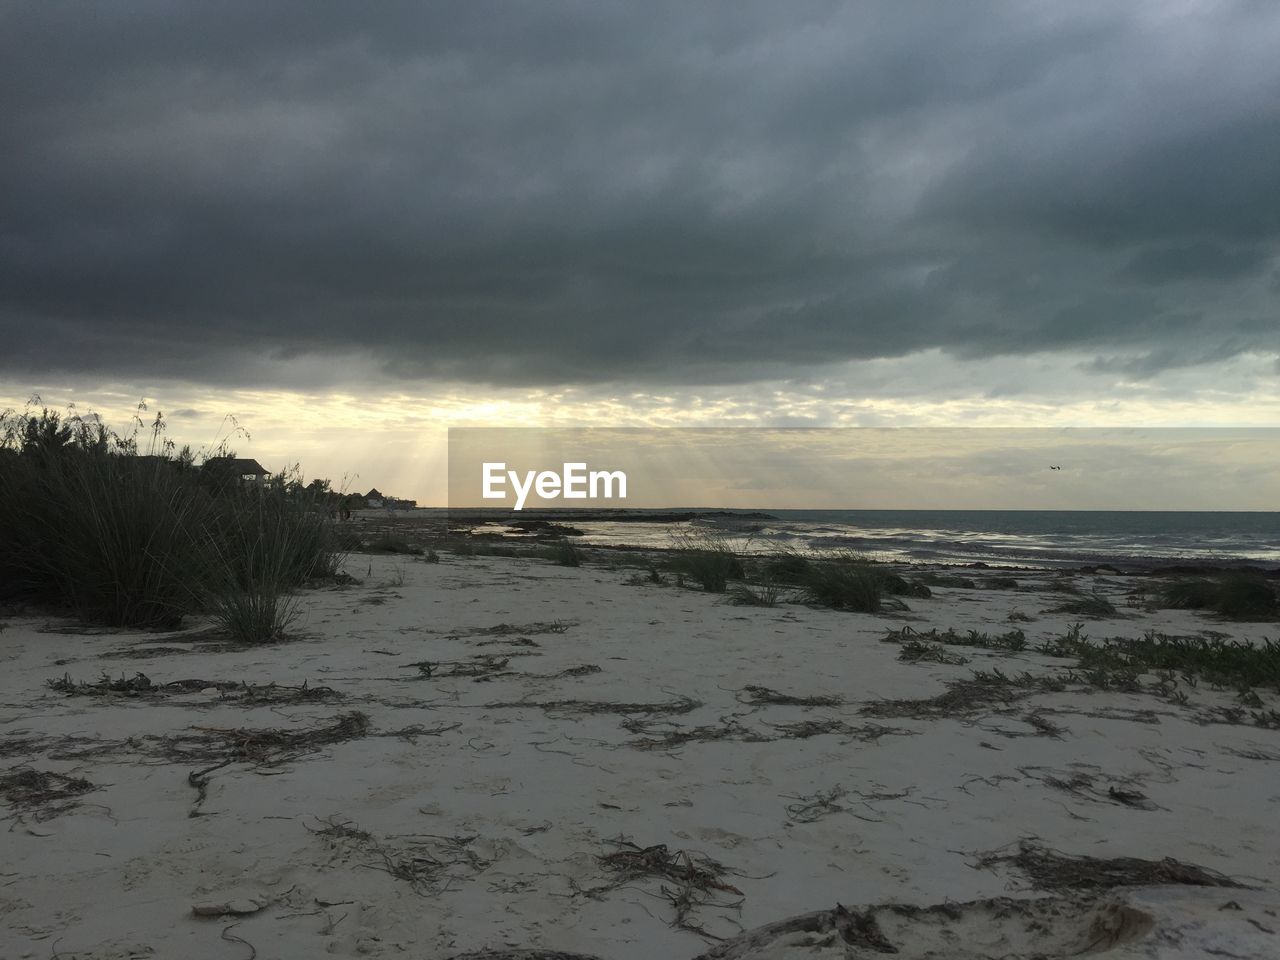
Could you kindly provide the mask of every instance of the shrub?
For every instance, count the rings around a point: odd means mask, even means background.
[[[225,630],[237,644],[258,644],[278,641],[296,620],[300,612],[296,597],[279,592],[275,585],[265,581],[247,589],[235,588],[211,594],[207,603],[211,619]]]
[[[698,584],[706,592],[724,593],[730,579],[743,579],[744,573],[743,567],[730,539],[717,532],[701,531],[683,531],[673,536],[676,552],[670,567],[682,577],[687,576]]]
[[[1160,606],[1179,609],[1208,610],[1228,619],[1246,621],[1266,621],[1280,616],[1280,600],[1274,587],[1259,575],[1247,572],[1235,572],[1213,579],[1178,580],[1166,585],[1160,592],[1158,600]]]
[[[1062,613],[1092,619],[1101,619],[1118,618],[1123,616],[1111,602],[1099,594],[1095,593],[1068,600],[1046,611],[1048,613]]]
[[[221,618],[225,601],[239,605],[238,619],[249,614],[246,603],[261,611],[269,609],[265,592],[290,590],[311,577],[334,574],[341,559],[323,509],[298,483],[281,476],[264,489],[214,483],[203,477],[187,451],[177,454],[160,437],[164,422],[157,417],[152,427],[150,454],[140,456],[135,436],[122,437],[107,430],[98,421],[44,411],[0,416],[0,561],[0,599],[28,601],[68,610],[85,620],[117,626],[176,627],[187,614],[206,609]]]
[[[577,567],[581,565],[582,558],[580,552],[570,542],[562,542],[550,548],[547,553],[547,558],[558,565],[569,567]]]
[[[797,554],[790,553],[768,559],[764,566],[765,575],[771,580],[780,583],[795,585],[803,584],[811,572],[812,561]]]
[[[926,584],[910,580],[896,573],[885,573],[882,578],[885,591],[896,596],[904,596],[918,598],[928,598],[932,596],[932,592]]]
[[[838,554],[828,556],[811,563],[801,587],[801,598],[807,603],[853,612],[873,613],[888,609],[904,610],[907,605],[889,595],[886,575],[863,558],[853,554]]]

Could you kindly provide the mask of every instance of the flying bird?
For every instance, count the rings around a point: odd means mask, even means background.
[[[1051,465],[1050,468],[1052,470],[1061,470],[1061,466],[1059,465]]]

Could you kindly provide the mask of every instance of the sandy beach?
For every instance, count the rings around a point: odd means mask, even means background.
[[[901,612],[854,614],[787,603],[771,608],[733,606],[719,595],[648,582],[633,556],[597,550],[583,567],[442,552],[439,560],[352,554],[345,569],[356,581],[306,591],[291,642],[238,649],[198,623],[173,633],[90,630],[37,615],[0,619],[0,746],[6,850],[0,870],[0,954],[7,958],[237,958],[527,956],[502,950],[551,950],[606,958],[949,956],[1275,957],[1280,951],[1280,848],[1274,835],[1280,750],[1274,691],[1251,700],[1208,683],[1144,676],[1138,691],[1102,687],[1036,647],[1076,630],[1094,638],[1216,634],[1260,642],[1275,625],[1222,623],[1195,612],[1145,609],[1141,577],[966,570],[974,586],[937,587]],[[1097,621],[1055,612],[1070,588],[1110,598],[1120,615]],[[1026,646],[998,639],[1020,629]]]

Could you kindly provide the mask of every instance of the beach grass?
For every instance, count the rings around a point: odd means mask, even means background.
[[[553,545],[546,550],[545,557],[556,565],[568,567],[580,567],[582,562],[582,553],[573,544],[566,541]]]
[[[245,635],[263,636],[263,629],[246,629],[268,617],[278,624],[288,620],[288,602],[267,602],[266,593],[282,594],[313,578],[334,575],[342,557],[317,490],[284,475],[251,487],[199,467],[190,451],[176,451],[162,439],[163,420],[154,420],[146,453],[140,452],[137,433],[120,437],[95,420],[43,410],[0,416],[0,542],[7,544],[0,556],[0,599],[34,604],[70,613],[87,622],[116,626],[175,628],[190,614],[206,612],[246,626]]]
[[[672,535],[674,554],[668,565],[681,578],[688,578],[700,586],[705,592],[726,593],[730,580],[742,580],[745,574],[736,544],[728,537],[716,531],[692,529],[680,531]]]
[[[1231,572],[1215,578],[1176,579],[1159,589],[1156,602],[1159,607],[1208,611],[1226,619],[1241,621],[1267,621],[1280,619],[1280,595],[1273,584],[1255,572]]]

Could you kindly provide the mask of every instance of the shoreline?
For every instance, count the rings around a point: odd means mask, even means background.
[[[522,532],[509,524],[499,524],[496,517],[466,513],[459,517],[416,514],[403,511],[361,510],[338,529],[371,529],[376,535],[408,531],[420,534],[419,544],[447,550],[460,543],[487,543],[510,547],[526,547],[531,550],[568,541],[583,549],[640,555],[669,556],[683,549],[677,546],[602,541],[571,526],[593,518],[569,510],[557,516],[528,517],[507,513],[505,517],[536,528]],[[1109,572],[1139,576],[1198,576],[1233,571],[1255,572],[1269,579],[1280,579],[1280,566],[1269,561],[1236,557],[1188,556],[1176,558],[1102,555],[1095,559],[1046,558],[1042,563],[953,559],[912,559],[867,557],[868,562],[878,564],[1014,572]],[[751,556],[762,559],[789,555],[796,552],[780,545],[762,545],[749,550]],[[628,523],[654,522],[645,517],[632,517]],[[702,516],[739,516],[722,511]],[[542,536],[537,530],[549,526],[550,532]],[[660,521],[675,530],[675,521]],[[567,528],[575,531],[567,535],[558,531]],[[819,557],[824,551],[818,548],[812,553]],[[500,527],[488,531],[485,526]]]

